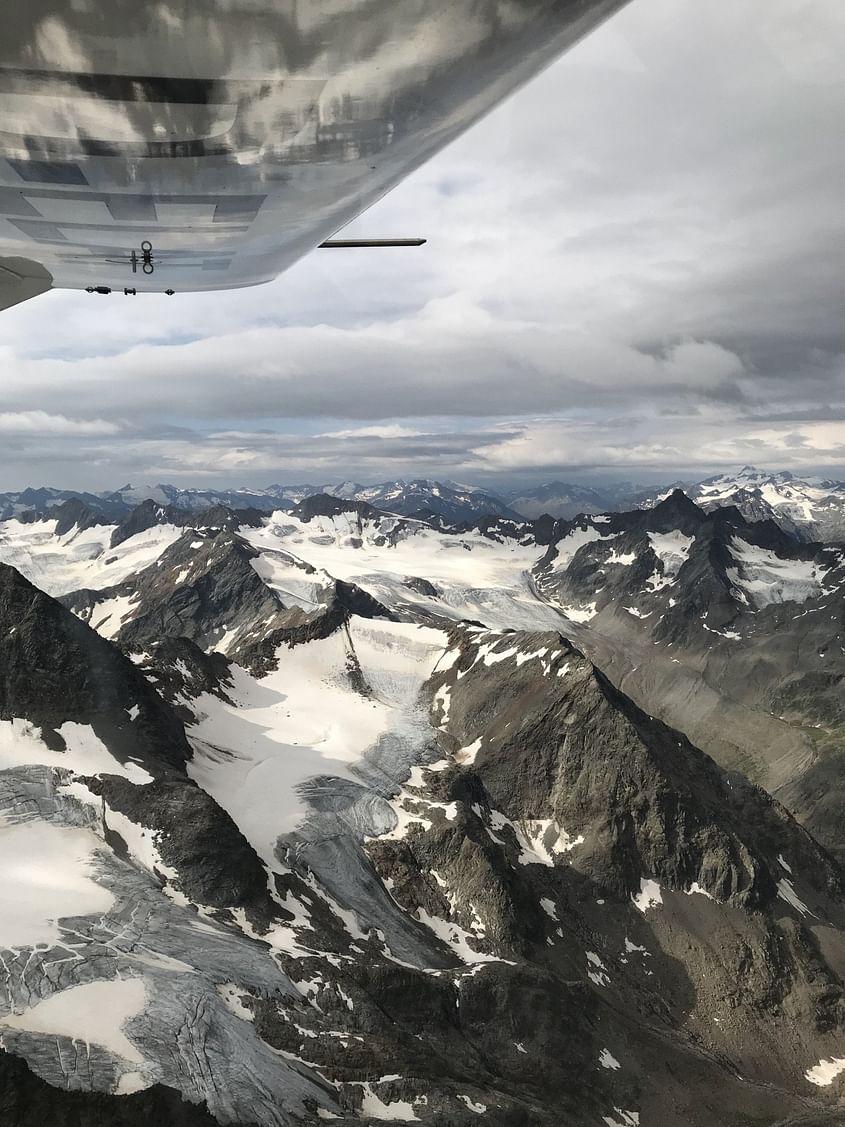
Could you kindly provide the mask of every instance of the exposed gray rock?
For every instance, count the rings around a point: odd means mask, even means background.
[[[610,515],[599,524],[584,521],[564,527],[535,571],[538,592],[557,606],[575,609],[568,631],[615,683],[647,710],[682,730],[726,767],[740,770],[782,798],[792,812],[831,849],[842,849],[845,837],[842,749],[845,730],[845,546],[798,543],[770,521],[748,523],[736,509],[719,508],[708,515],[677,491],[652,511]],[[671,564],[658,556],[652,542],[654,535],[681,535],[690,541],[685,555]],[[586,540],[561,567],[557,551],[572,533]],[[736,559],[736,543],[748,545],[742,551],[761,562],[744,564]],[[802,585],[801,575],[819,577]],[[589,608],[579,621],[579,608]]]

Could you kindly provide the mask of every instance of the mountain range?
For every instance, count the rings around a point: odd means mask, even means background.
[[[272,485],[262,489],[184,489],[168,484],[137,487],[126,485],[116,490],[92,493],[42,487],[0,494],[0,520],[16,516],[42,517],[70,500],[84,504],[94,519],[109,522],[127,517],[143,500],[196,513],[220,505],[236,509],[253,508],[263,512],[288,510],[310,495],[326,494],[347,500],[365,501],[378,508],[405,516],[438,517],[450,524],[471,522],[486,516],[535,518],[545,515],[564,519],[654,506],[679,487],[706,510],[735,505],[749,521],[772,520],[796,539],[834,541],[845,538],[845,482],[818,478],[799,478],[786,471],[771,473],[746,466],[736,473],[676,482],[665,488],[647,489],[627,481],[600,487],[556,481],[529,488],[503,490],[500,494],[477,487],[427,479],[400,480],[368,486],[352,481],[313,485]]]
[[[115,513],[73,496],[0,521],[0,949],[5,997],[0,994],[0,1113],[7,1126],[115,1127],[143,1122],[270,1127],[338,1121],[359,1127],[384,1121],[504,1127],[814,1127],[841,1122],[845,1085],[844,803],[845,544],[809,540],[730,505],[702,507],[679,489],[647,507],[567,518],[484,511],[454,523],[428,505],[390,512],[348,487],[346,497],[305,491],[268,511],[246,495],[202,509],[122,491]]]

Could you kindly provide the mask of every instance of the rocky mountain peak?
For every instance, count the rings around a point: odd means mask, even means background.
[[[539,855],[561,853],[571,868],[621,900],[638,896],[642,881],[653,879],[666,888],[684,891],[695,885],[719,902],[732,901],[750,910],[773,907],[783,873],[776,860],[778,854],[795,856],[818,896],[835,901],[842,883],[838,866],[760,789],[727,774],[682,735],[642,712],[562,636],[553,634],[497,633],[462,627],[451,635],[450,668],[431,680],[436,715],[457,744],[456,761],[483,782],[483,792],[476,790],[482,820],[494,830],[498,819],[513,827],[518,843],[530,825],[547,827],[533,844]]]
[[[319,493],[304,498],[292,511],[292,515],[296,517],[305,523],[309,523],[317,517],[325,517],[330,518],[346,513],[356,513],[360,519],[376,519],[384,515],[367,502],[348,498],[337,497],[324,493]]]
[[[3,691],[0,697],[0,719],[24,719],[40,730],[44,742],[61,751],[66,741],[60,730],[66,723],[86,725],[119,762],[137,761],[155,775],[171,767],[181,768],[191,754],[182,726],[132,662],[56,601],[38,590],[13,568],[0,563],[0,667],[3,677]]]
[[[650,519],[647,523],[647,527],[656,531],[669,531],[677,529],[688,535],[697,531],[705,519],[705,514],[686,493],[682,488],[675,488],[669,496],[649,510]]]

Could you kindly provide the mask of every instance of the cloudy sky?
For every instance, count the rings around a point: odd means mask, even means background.
[[[418,251],[316,252],[268,286],[238,292],[118,301],[59,291],[0,315],[0,490],[45,483],[85,489],[163,480],[185,485],[260,485],[280,481],[446,476],[485,485],[564,479],[653,481],[751,464],[845,476],[845,151],[845,5],[807,0],[633,0],[629,7],[357,221],[350,235],[428,235],[429,245]]]

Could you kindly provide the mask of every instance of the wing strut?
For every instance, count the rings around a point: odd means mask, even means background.
[[[423,245],[428,241],[424,238],[385,238],[383,239],[329,239],[319,244],[319,248],[349,248],[353,249],[368,248],[415,247]]]

